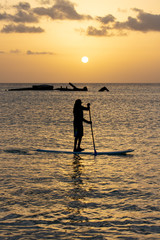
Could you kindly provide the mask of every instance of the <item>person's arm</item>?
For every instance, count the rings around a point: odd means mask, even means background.
[[[83,118],[83,121],[86,123],[91,124],[92,122],[87,120]]]
[[[89,104],[88,102],[87,107],[82,106],[82,110],[86,110],[89,111],[90,107],[90,102]]]
[[[87,107],[83,107],[82,105],[82,109],[85,110],[89,111],[90,109],[90,102],[89,104],[88,102]],[[87,120],[83,118],[83,122],[90,124],[93,122]]]

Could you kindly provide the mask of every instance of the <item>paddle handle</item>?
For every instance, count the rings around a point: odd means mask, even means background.
[[[90,108],[89,106],[89,115],[91,123],[91,128],[92,138],[94,151],[94,155],[96,156],[97,154],[95,146],[95,142],[94,138],[93,129],[91,117],[91,113]]]

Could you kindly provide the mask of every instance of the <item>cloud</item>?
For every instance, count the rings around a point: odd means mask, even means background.
[[[24,3],[21,2],[17,5],[12,6],[16,9],[16,10],[15,14],[11,15],[13,14],[7,14],[6,12],[0,13],[0,20],[4,20],[18,23],[29,23],[38,22],[38,18],[34,13],[31,8],[29,3],[26,2]]]
[[[17,5],[12,6],[16,8],[18,9],[21,9],[26,10],[30,9],[30,4],[26,2],[19,2],[19,4]]]
[[[38,22],[38,20],[37,16],[36,16],[32,13],[28,13],[22,10],[20,10],[13,16],[12,17],[13,22],[28,23]]]
[[[25,2],[21,2],[17,5],[12,6],[15,8],[16,8],[17,11],[15,15],[12,16],[12,21],[14,22],[27,23],[25,22],[29,23],[38,22],[38,18],[33,12],[31,8],[29,3]]]
[[[108,37],[112,36],[123,35],[130,31],[136,31],[143,32],[156,31],[160,32],[160,14],[156,14],[148,13],[142,10],[136,8],[132,9],[137,15],[136,17],[128,16],[126,21],[118,21],[115,16],[111,14],[107,14],[104,16],[98,16],[93,19],[93,17],[89,15],[79,14],[76,9],[74,3],[70,2],[70,0],[35,0],[42,5],[39,7],[32,8],[29,2],[20,2],[11,7],[15,10],[8,13],[8,10],[2,12],[2,7],[0,14],[0,21],[7,23],[0,32],[5,33],[11,33],[15,32],[20,33],[41,33],[45,30],[38,26],[30,26],[31,23],[37,24],[42,17],[47,17],[54,21],[59,20],[74,20],[78,21],[85,20],[92,20],[94,24],[90,26],[84,31],[88,36],[103,36]],[[117,10],[127,14],[126,10],[119,9]],[[95,28],[94,23],[96,27],[98,22],[99,26]]]
[[[45,31],[42,28],[38,27],[33,27],[24,25],[24,24],[37,23],[38,23],[41,17],[50,17],[51,20],[80,20],[91,19],[91,16],[87,15],[82,15],[77,12],[73,3],[67,0],[39,0],[40,3],[44,5],[44,4],[51,3],[51,1],[53,5],[48,7],[41,7],[31,8],[31,5],[27,2],[19,2],[18,4],[14,5],[13,6],[13,10],[14,8],[15,12],[11,14],[6,12],[1,12],[0,15],[0,21],[10,22],[10,24],[5,25],[1,31],[1,32],[6,33],[18,32],[19,33],[31,33],[33,32],[40,33]],[[16,22],[19,25],[15,25]]]
[[[140,31],[144,32],[153,31],[160,31],[160,14],[153,14],[144,12],[143,10],[134,8],[133,11],[139,12],[138,13],[137,18],[134,18],[129,16],[127,21],[123,22],[116,22],[115,24],[115,28],[120,29],[128,29],[134,31]]]
[[[40,51],[42,52],[36,52],[29,50],[24,53],[25,52],[21,52],[21,50],[17,49],[13,50],[9,50],[11,51],[7,52],[0,50],[0,54],[20,54],[35,55],[56,55],[56,53],[50,52]]]
[[[26,26],[23,24],[16,25],[12,24],[8,24],[10,25],[5,25],[1,31],[3,33],[41,33],[45,31],[42,28],[38,27],[33,27],[35,26],[29,27],[31,26]]]
[[[41,16],[47,16],[54,20],[67,20],[65,19],[72,20],[76,20],[91,19],[91,16],[82,15],[78,14],[76,10],[75,9],[74,4],[66,0],[56,0],[55,4],[51,7],[46,8],[44,7],[34,8],[34,13]]]
[[[34,52],[29,50],[25,53],[28,55],[55,55],[55,53],[49,52]]]
[[[0,13],[0,20],[11,20],[11,15],[6,13],[5,11],[4,13]]]
[[[102,28],[98,29],[92,26],[89,26],[87,29],[87,35],[92,36],[107,36],[107,34],[108,36],[107,31],[105,27],[100,27]]]
[[[107,24],[111,22],[114,22],[116,18],[112,15],[110,14],[109,14],[104,17],[97,17],[97,20],[104,24]]]
[[[120,30],[116,31],[112,29],[112,31],[110,31],[110,28],[103,26],[102,25],[99,29],[92,26],[90,26],[87,28],[86,35],[90,36],[105,37],[121,36],[125,36],[127,35],[124,31]]]
[[[104,17],[96,17],[96,21],[97,21],[101,24],[99,28],[95,28],[94,26],[89,26],[86,31],[86,35],[91,36],[122,36],[127,35],[125,31],[138,31],[143,32],[156,31],[160,32],[160,15],[156,14],[147,13],[140,9],[135,8],[131,10],[135,11],[133,12],[137,12],[137,16],[134,18],[130,16],[128,17],[127,21],[120,22],[116,20],[116,19],[113,15],[109,14]]]

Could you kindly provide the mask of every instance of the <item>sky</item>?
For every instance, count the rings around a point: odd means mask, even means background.
[[[79,0],[28,0],[24,1],[10,0],[0,0],[0,83],[69,83],[67,82],[77,83],[160,83],[160,0],[154,0],[150,1],[142,0]],[[86,55],[89,60],[87,63],[82,63],[81,58]]]

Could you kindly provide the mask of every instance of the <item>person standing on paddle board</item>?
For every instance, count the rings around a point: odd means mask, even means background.
[[[82,106],[82,101],[79,99],[78,98],[75,102],[73,110],[74,118],[74,138],[75,136],[74,143],[74,152],[79,152],[85,150],[80,147],[80,145],[82,140],[83,134],[83,122],[87,122],[85,123],[91,124],[91,121],[89,121],[83,118],[83,110],[85,110],[89,111],[90,107],[90,103],[87,104],[87,107]]]

